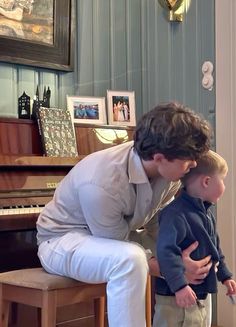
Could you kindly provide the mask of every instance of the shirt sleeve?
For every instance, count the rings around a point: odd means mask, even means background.
[[[123,204],[119,194],[112,195],[102,188],[94,184],[87,184],[80,187],[79,192],[79,197],[84,217],[91,232],[95,236],[102,237],[120,240],[126,240],[129,234],[129,227],[127,222],[124,217],[123,213]]]
[[[159,263],[160,267],[160,271],[162,275],[165,279],[171,291],[174,293],[188,284],[185,278],[184,274],[185,270],[182,259],[182,251],[179,245],[184,239],[186,235],[186,229],[182,219],[177,216],[173,218],[174,212],[168,212],[168,214],[161,216],[160,227],[158,236],[157,247],[157,259]]]

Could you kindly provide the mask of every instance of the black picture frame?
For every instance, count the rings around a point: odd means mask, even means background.
[[[27,40],[13,38],[9,38],[4,36],[0,36],[0,62],[5,62],[14,64],[18,64],[30,66],[47,68],[64,71],[73,71],[74,65],[74,58],[73,54],[74,38],[74,0],[54,0],[53,6],[54,18],[54,40],[53,45],[49,45],[41,43],[32,42]]]

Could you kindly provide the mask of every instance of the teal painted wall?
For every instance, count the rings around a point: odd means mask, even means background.
[[[77,35],[75,72],[73,73],[58,72],[45,69],[36,69],[13,64],[0,63],[0,116],[17,116],[17,99],[25,90],[32,98],[38,84],[42,93],[44,85],[51,87],[52,93],[51,106],[66,107],[66,95],[106,96],[106,89],[121,90],[134,90],[136,95],[136,107],[137,117],[149,110],[159,102],[171,100],[178,100],[190,106],[197,111],[201,112],[214,123],[214,107],[215,99],[214,88],[211,92],[202,88],[201,83],[202,76],[201,69],[202,63],[206,60],[214,61],[214,0],[192,0],[190,8],[184,19],[183,23],[169,23],[166,18],[166,13],[156,0],[76,0],[76,25]]]

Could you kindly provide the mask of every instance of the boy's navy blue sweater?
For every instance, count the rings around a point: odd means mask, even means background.
[[[166,279],[160,278],[156,278],[156,292],[157,294],[170,296],[188,284],[184,276],[185,269],[182,260],[182,251],[195,241],[200,242],[198,247],[191,255],[191,259],[198,260],[211,255],[213,263],[219,262],[217,274],[213,265],[209,273],[202,284],[198,285],[190,285],[197,295],[198,299],[205,299],[208,293],[217,293],[217,279],[222,282],[227,279],[231,278],[232,275],[226,266],[223,254],[219,246],[219,238],[216,232],[216,224],[215,219],[210,209],[211,204],[204,202],[200,199],[191,197],[183,190],[179,196],[169,205],[163,209],[160,215],[160,230],[157,243],[157,256],[160,266],[161,275]]]

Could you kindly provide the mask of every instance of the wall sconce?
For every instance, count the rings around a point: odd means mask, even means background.
[[[104,144],[109,144],[116,145],[121,144],[128,141],[129,138],[126,130],[110,129],[94,128],[93,131],[98,139],[98,140]]]
[[[168,10],[168,20],[174,22],[182,22],[183,20],[183,15],[188,9],[190,5],[191,0],[158,0],[160,4],[164,9]]]

